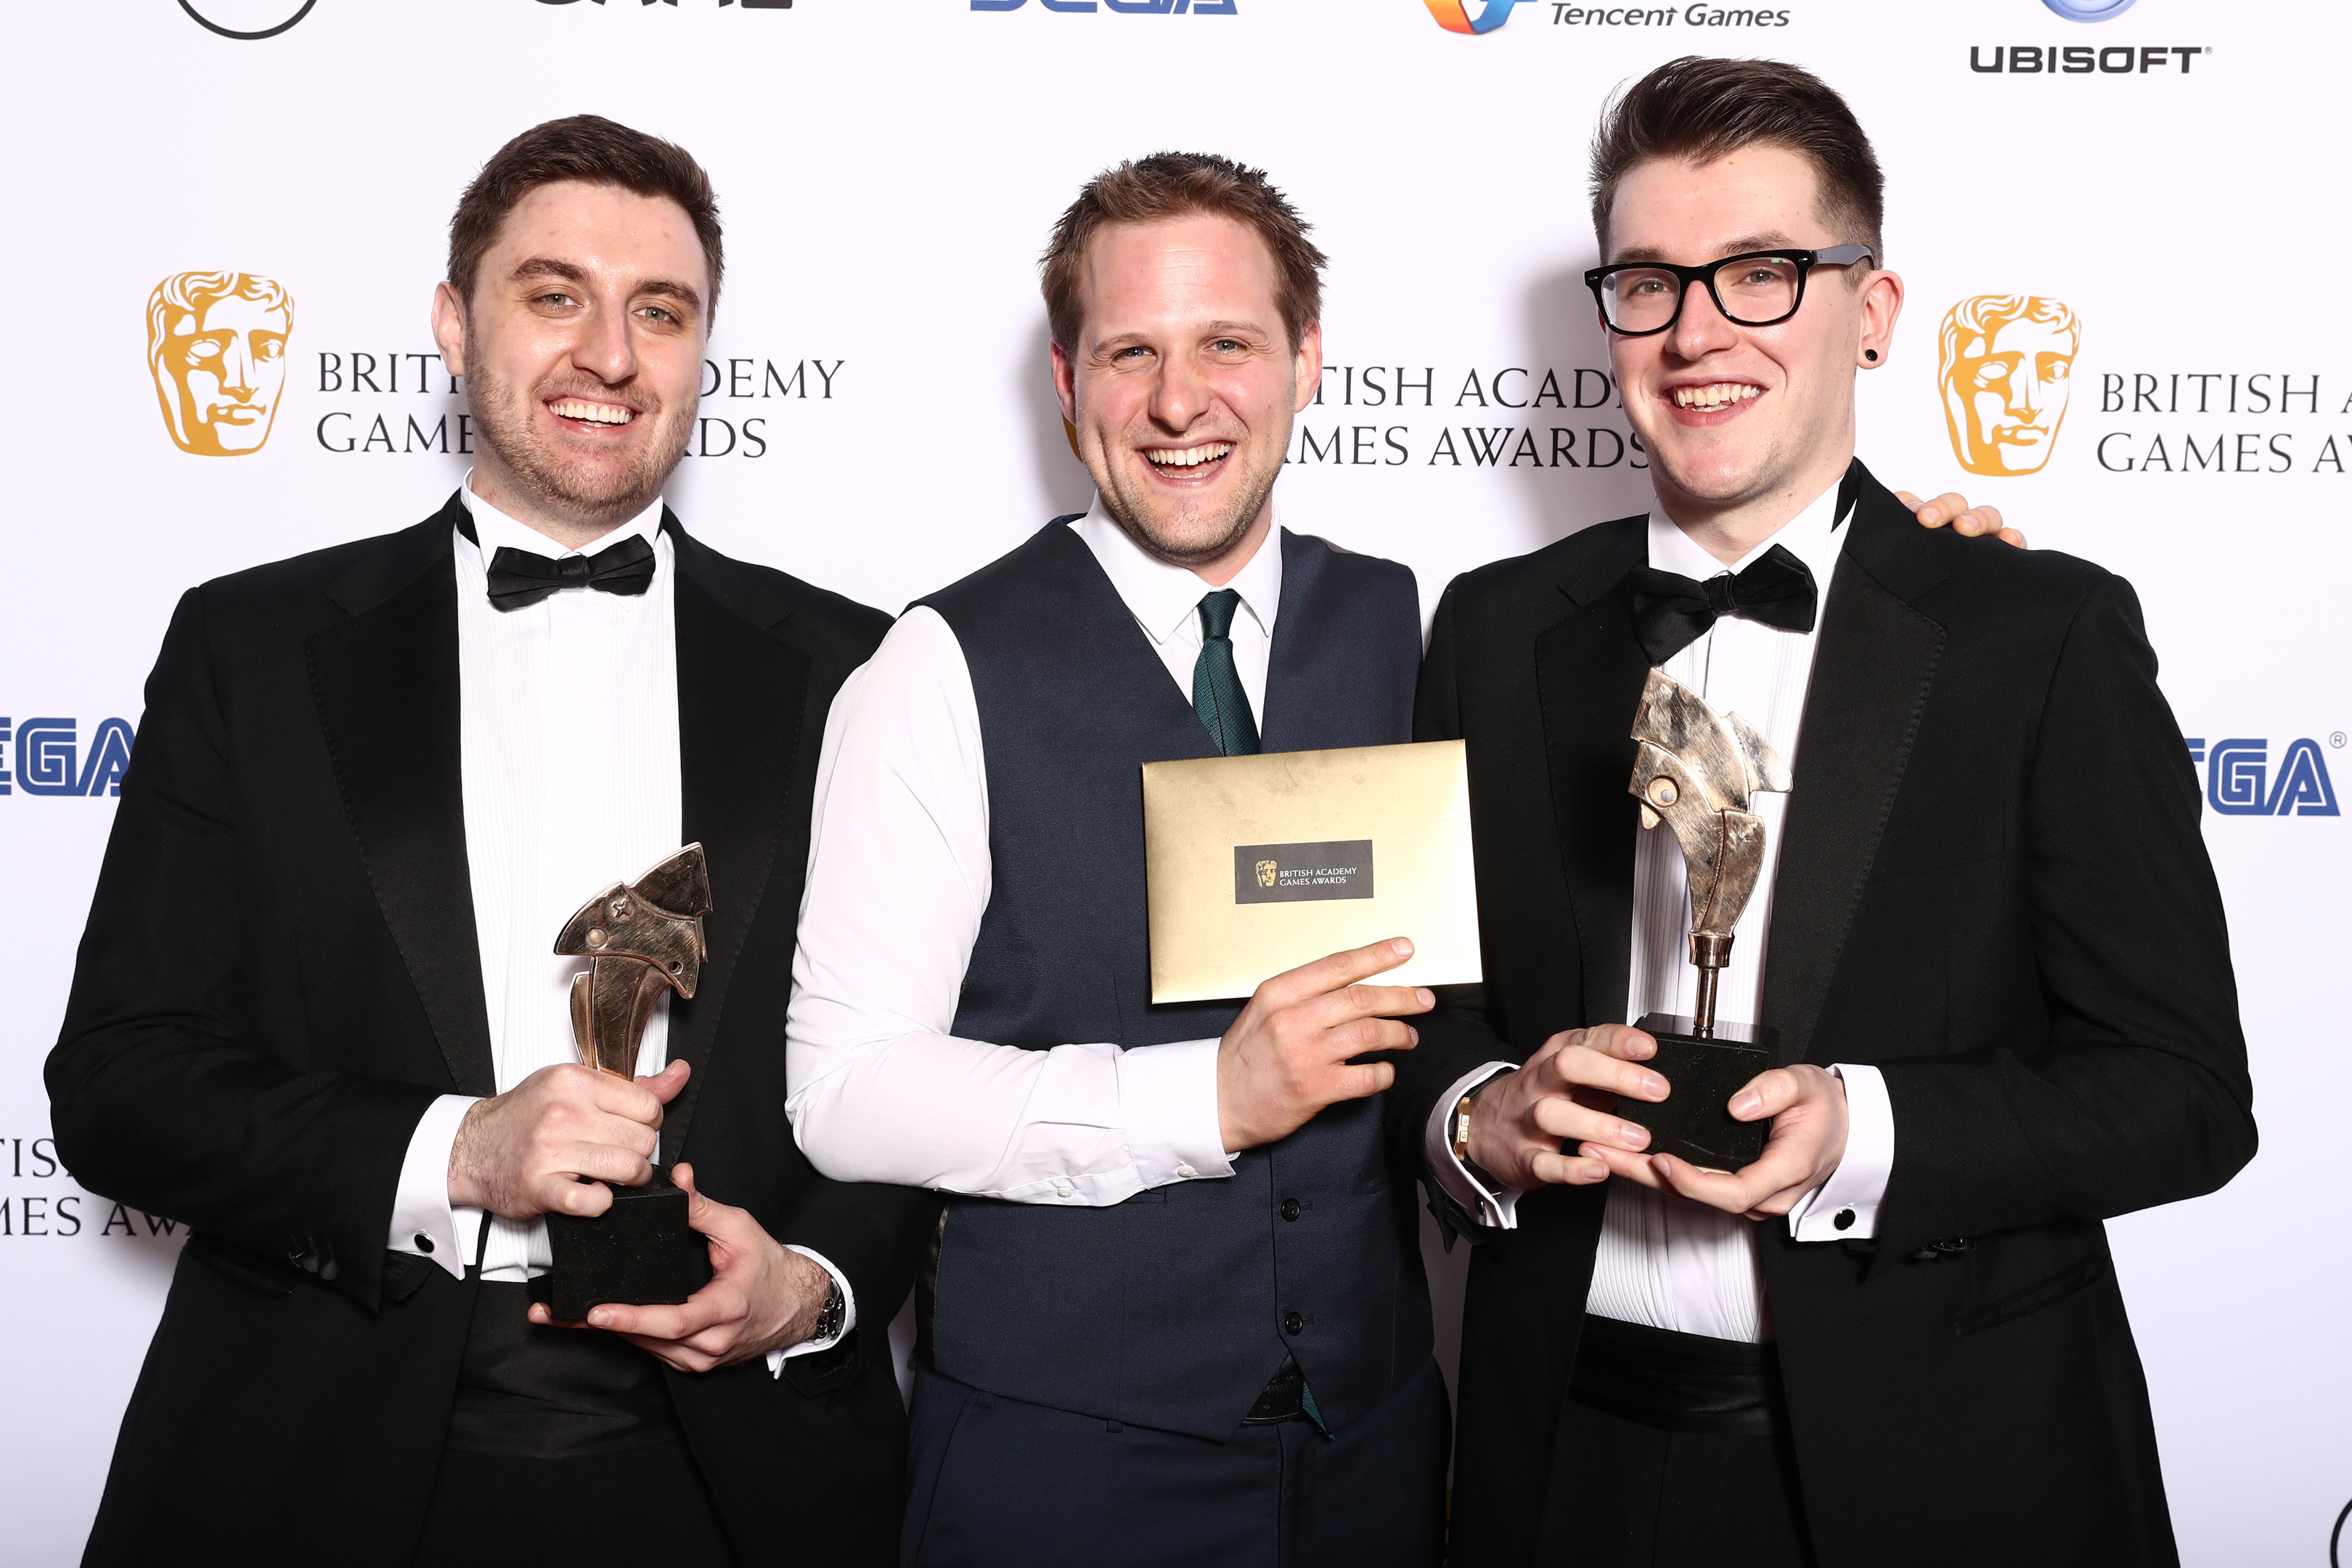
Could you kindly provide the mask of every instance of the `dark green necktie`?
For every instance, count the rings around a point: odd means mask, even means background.
[[[1238,591],[1225,589],[1207,593],[1199,603],[1203,642],[1193,672],[1192,704],[1213,741],[1224,755],[1256,754],[1261,750],[1258,731],[1236,668],[1230,630],[1241,600]]]

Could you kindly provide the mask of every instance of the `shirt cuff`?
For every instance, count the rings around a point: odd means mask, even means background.
[[[796,1356],[829,1350],[838,1343],[856,1324],[856,1306],[855,1294],[846,1278],[824,1255],[805,1247],[785,1243],[786,1249],[809,1258],[824,1268],[842,1295],[845,1306],[842,1321],[836,1331],[821,1339],[812,1339],[794,1345],[767,1352],[767,1365],[772,1376],[780,1374],[783,1363]]]
[[[1146,1189],[1181,1181],[1233,1175],[1232,1159],[1223,1148],[1217,1095],[1218,1038],[1209,1038],[1122,1049],[1116,1058],[1121,1117],[1139,1182]]]
[[[1486,1227],[1516,1230],[1516,1205],[1520,1192],[1507,1187],[1487,1188],[1454,1156],[1451,1124],[1454,1110],[1464,1094],[1517,1068],[1511,1062],[1490,1062],[1462,1077],[1445,1090],[1432,1111],[1425,1131],[1425,1151],[1428,1166],[1445,1193]]]
[[[1800,1243],[1874,1238],[1877,1215],[1891,1173],[1895,1152],[1895,1131],[1890,1100],[1880,1069],[1874,1066],[1839,1064],[1827,1069],[1844,1082],[1848,1116],[1847,1142],[1841,1163],[1829,1179],[1801,1201],[1790,1215],[1790,1234]]]
[[[387,1239],[389,1250],[427,1257],[461,1281],[480,1230],[481,1210],[453,1205],[448,1195],[448,1170],[454,1142],[465,1116],[477,1100],[473,1096],[441,1095],[427,1108],[412,1134],[402,1165]]]

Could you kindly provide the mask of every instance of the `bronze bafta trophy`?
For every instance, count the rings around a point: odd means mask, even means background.
[[[1777,1064],[1778,1032],[1761,1024],[1718,1023],[1716,1016],[1720,974],[1729,963],[1735,927],[1754,892],[1762,868],[1765,837],[1762,824],[1748,808],[1755,792],[1786,793],[1792,784],[1787,765],[1760,733],[1737,713],[1719,715],[1689,689],[1656,669],[1651,670],[1632,733],[1640,749],[1631,784],[1645,830],[1664,823],[1674,831],[1685,862],[1691,907],[1690,961],[1699,969],[1695,1016],[1647,1014],[1635,1026],[1658,1042],[1650,1064],[1673,1088],[1668,1100],[1655,1103],[1620,1099],[1617,1114],[1651,1131],[1650,1152],[1672,1154],[1704,1168],[1736,1172],[1760,1157],[1769,1121],[1741,1122],[1729,1116],[1728,1099],[1755,1076]]]
[[[687,846],[630,883],[613,884],[583,907],[564,926],[554,945],[556,954],[589,957],[590,968],[573,978],[570,997],[573,1033],[582,1061],[590,1068],[632,1082],[643,1036],[656,1003],[666,990],[691,999],[707,951],[701,919],[712,908],[704,850],[699,843]],[[680,1304],[711,1278],[707,1240],[688,1226],[688,1197],[656,1167],[649,1184],[636,1187],[611,1184],[614,1201],[604,1215],[590,1218],[551,1214],[547,1217],[552,1258],[551,1312],[560,1321],[581,1321],[595,1304]]]

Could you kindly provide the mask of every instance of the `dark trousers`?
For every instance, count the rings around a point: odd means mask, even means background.
[[[488,1281],[479,1283],[446,1447],[415,1561],[431,1568],[512,1568],[517,1563],[657,1564],[659,1568],[731,1568],[735,1562],[714,1506],[682,1437],[658,1362],[625,1340],[598,1331],[533,1326],[527,1320],[531,1287]]]
[[[1577,1373],[1556,1441],[1554,1479],[1545,1528],[1545,1560],[1568,1568],[1812,1568],[1795,1461],[1770,1349],[1588,1320]]]
[[[1118,1424],[991,1394],[919,1367],[911,1417],[910,1499],[902,1540],[902,1568],[1433,1568],[1442,1555],[1442,1508],[1450,1422],[1443,1383],[1433,1361],[1381,1405],[1327,1438],[1307,1419],[1239,1427],[1224,1443]]]
[[[551,1459],[446,1451],[415,1562],[424,1568],[521,1568],[530,1564],[558,1564],[572,1568],[734,1568],[736,1561],[698,1471],[681,1443],[673,1442],[618,1453]]]

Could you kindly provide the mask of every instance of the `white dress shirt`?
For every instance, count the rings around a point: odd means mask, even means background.
[[[991,896],[990,809],[982,736],[970,671],[952,629],[928,606],[905,615],[835,700],[824,735],[788,1029],[789,1115],[800,1145],[819,1170],[836,1180],[884,1182],[1029,1203],[1105,1206],[1168,1183],[1232,1174],[1217,1113],[1215,1038],[1123,1049],[1117,1042],[1073,1042],[1037,1051],[956,1037],[951,1031],[965,975]],[[1211,587],[1192,572],[1147,556],[1103,510],[1100,499],[1074,528],[1189,703],[1202,635],[1197,605]],[[1229,630],[1238,673],[1261,727],[1282,570],[1279,533],[1274,530],[1230,584],[1243,604]],[[1102,657],[1100,650],[1073,647],[1074,660]]]
[[[462,493],[479,542],[455,532],[461,720],[461,774],[470,888],[498,1092],[509,1092],[542,1067],[579,1061],[568,1005],[571,980],[589,961],[552,953],[554,936],[580,907],[610,884],[633,879],[679,847],[682,815],[672,542],[661,532],[660,501],[584,552],[565,550],[474,494],[469,477]],[[428,1257],[457,1279],[478,1253],[484,1279],[521,1281],[545,1272],[551,1261],[544,1220],[515,1222],[449,1202],[447,1175],[451,1146],[473,1097],[447,1094],[435,1100],[412,1135],[394,1201],[388,1246]],[[655,551],[655,574],[646,593],[633,596],[580,589],[557,592],[534,605],[501,612],[487,597],[487,563],[503,546],[552,558],[600,552],[635,535]],[[669,999],[664,994],[647,1023],[635,1068],[642,1075],[666,1065]],[[772,1355],[771,1361],[830,1346],[838,1335]],[[818,1254],[795,1247],[825,1267],[849,1299],[848,1282]]]
[[[1612,1180],[1586,1310],[1598,1315],[1679,1331],[1755,1343],[1770,1336],[1757,1256],[1756,1222],[1673,1194]],[[1797,743],[1822,616],[1811,632],[1796,633],[1727,616],[1660,668],[1722,712],[1738,712],[1762,731],[1801,782]],[[1697,974],[1687,955],[1690,909],[1685,864],[1670,830],[1637,830],[1627,1016],[1693,1013]],[[1893,1162],[1895,1129],[1882,1078],[1876,1068],[1840,1064],[1829,1069],[1845,1082],[1850,1127],[1843,1163],[1789,1216],[1793,1237],[1802,1243],[1871,1237]],[[1726,568],[1659,512],[1648,521],[1648,561],[1652,566],[1700,580],[1745,569],[1780,544],[1797,555],[1811,572],[1823,609],[1842,542],[1833,487],[1732,567]],[[1757,1022],[1787,795],[1772,793],[1752,795],[1750,808],[1765,827],[1765,862],[1720,983],[1717,1016],[1726,1022]],[[1466,1076],[1443,1097],[1428,1125],[1428,1148],[1442,1184],[1486,1225],[1514,1228],[1517,1192],[1488,1192],[1453,1157],[1449,1118],[1458,1096],[1510,1065],[1496,1062]]]

